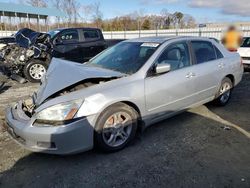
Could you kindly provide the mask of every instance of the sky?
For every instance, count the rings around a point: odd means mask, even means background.
[[[199,23],[208,23],[221,22],[250,21],[250,0],[77,0],[81,3],[86,5],[100,1],[101,6],[101,10],[103,13],[103,18],[106,19],[124,15],[134,12],[134,11],[143,10],[144,14],[159,14],[163,8],[168,10],[168,12],[172,13],[176,11],[180,11],[186,14],[192,15]],[[0,0],[0,2],[18,2],[18,0]]]

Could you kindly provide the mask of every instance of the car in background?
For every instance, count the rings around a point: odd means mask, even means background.
[[[211,39],[217,42],[217,43],[221,43],[219,39],[218,41],[218,39],[213,37],[209,37],[209,39]]]
[[[41,78],[46,72],[52,58],[54,57],[72,61],[82,63],[86,62],[108,47],[120,42],[122,40],[111,40],[105,41],[102,33],[100,29],[94,28],[69,28],[52,30],[47,33],[42,33],[31,30],[32,29],[23,28],[18,31],[15,35],[15,44],[6,46],[0,51],[0,57],[5,67],[4,75],[16,75],[23,83],[23,77],[32,82],[40,82]]]
[[[0,40],[0,50],[4,47],[9,44],[14,44],[15,42],[15,37],[11,36],[9,37],[1,37]]]
[[[60,58],[76,62],[78,62],[82,63],[87,61],[102,51],[107,48],[107,46],[106,41],[105,41],[101,30],[96,28],[64,28],[62,29],[57,29],[49,31],[48,33],[51,37],[51,41],[53,45],[53,48],[52,57]]]
[[[244,36],[243,41],[239,49],[238,48],[238,53],[239,53],[242,59],[243,63],[245,69],[250,69],[250,37],[245,37]]]
[[[84,64],[74,63],[54,58],[48,70],[47,74],[43,77],[41,85],[37,93],[27,100],[20,101],[6,110],[6,128],[13,139],[26,148],[33,151],[55,154],[69,154],[88,150],[96,146],[105,151],[116,151],[125,147],[134,137],[139,126],[148,126],[188,109],[212,101],[221,106],[226,105],[230,99],[232,89],[241,81],[243,73],[243,67],[238,53],[231,53],[222,46],[213,40],[199,37],[148,37],[146,38],[132,39],[120,43],[104,51]]]

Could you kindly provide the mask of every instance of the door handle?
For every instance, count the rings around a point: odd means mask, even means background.
[[[197,75],[195,73],[191,73],[191,77],[193,77]]]
[[[186,78],[190,78],[191,76],[189,72],[186,76]]]
[[[187,74],[186,77],[187,78],[191,78],[195,76],[196,76],[196,74],[191,72]]]
[[[219,63],[218,66],[219,68],[223,68],[224,66],[224,64],[223,63]]]

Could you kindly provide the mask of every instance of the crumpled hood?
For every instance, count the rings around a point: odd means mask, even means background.
[[[20,46],[24,48],[28,48],[36,42],[37,38],[41,35],[43,35],[43,33],[37,32],[27,28],[22,28],[24,29],[20,29],[15,35],[16,43]]]
[[[92,78],[102,78],[121,77],[125,75],[119,72],[114,71],[101,68],[97,67],[94,67],[78,63],[76,63],[60,59],[54,58],[53,58],[48,69],[46,74],[42,79],[42,84],[37,93],[36,99],[35,102],[39,106],[45,99],[61,90],[74,84],[81,81]]]

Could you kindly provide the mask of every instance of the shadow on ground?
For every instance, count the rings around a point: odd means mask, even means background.
[[[250,132],[250,123],[249,119],[250,111],[250,73],[245,73],[243,77],[243,81],[235,88],[234,89],[232,93],[232,96],[229,103],[225,106],[220,108],[216,107],[212,104],[208,104],[206,105],[210,110],[224,119],[225,119],[237,125],[238,125],[247,131]]]
[[[95,150],[71,156],[60,156],[32,153],[22,157],[8,170],[1,173],[0,178],[0,187],[97,187],[199,187],[250,187],[250,160],[249,156],[250,152],[250,140],[240,133],[233,129],[229,130],[221,129],[225,125],[188,112],[186,112],[170,119],[161,122],[146,129],[142,136],[138,137],[128,147],[121,151],[109,154],[99,152]]]
[[[4,82],[1,86],[0,84],[0,94],[4,93],[6,91],[10,88],[12,87],[9,85],[5,85]]]

